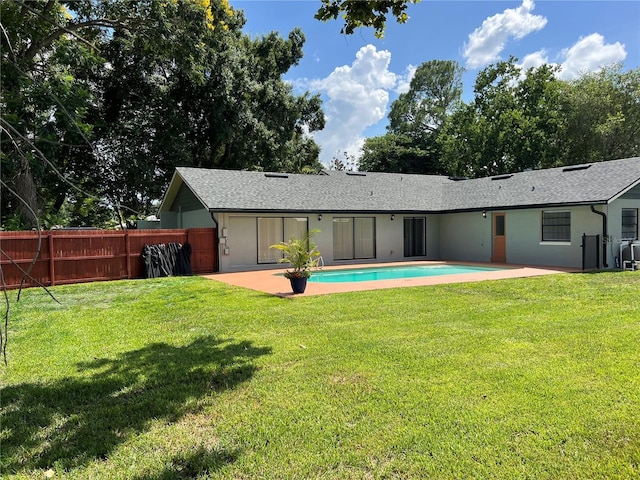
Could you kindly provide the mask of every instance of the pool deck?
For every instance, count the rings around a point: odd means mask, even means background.
[[[324,267],[325,271],[332,270],[362,268],[419,265],[469,265],[487,267],[501,268],[505,270],[486,271],[448,275],[390,280],[382,280],[358,282],[328,283],[320,283],[308,282],[305,293],[301,294],[292,294],[289,280],[281,276],[285,269],[276,269],[231,273],[223,273],[203,275],[207,278],[232,285],[246,288],[285,298],[348,292],[395,288],[433,285],[451,283],[457,283],[516,278],[573,272],[580,270],[557,267],[549,267],[476,263],[466,262],[418,261],[420,262],[403,262],[347,265]]]

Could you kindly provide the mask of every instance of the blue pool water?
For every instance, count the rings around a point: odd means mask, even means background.
[[[325,271],[317,271],[312,274],[308,281],[318,283],[331,283],[354,282],[403,279],[469,273],[484,272],[502,270],[502,268],[483,267],[462,265],[414,265],[410,266],[388,267],[370,267],[366,268]]]

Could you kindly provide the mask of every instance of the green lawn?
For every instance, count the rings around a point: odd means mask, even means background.
[[[640,274],[633,272],[568,274],[522,279],[283,299],[195,277],[86,284],[52,288],[61,305],[56,304],[40,289],[28,289],[11,309],[7,367],[2,367],[0,451],[3,478],[133,479],[210,478],[251,479],[295,478],[352,479],[382,478],[601,479],[640,478]]]

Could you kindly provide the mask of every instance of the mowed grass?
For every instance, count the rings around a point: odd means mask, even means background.
[[[282,299],[196,277],[86,284],[52,288],[61,305],[57,305],[40,289],[28,289],[11,309],[7,367],[2,367],[0,451],[3,478],[136,479],[206,478],[253,479],[479,478],[606,479],[640,478],[640,274],[633,272],[566,274],[533,278]]]

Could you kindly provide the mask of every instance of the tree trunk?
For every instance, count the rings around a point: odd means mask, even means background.
[[[39,215],[40,215],[37,197],[37,191],[29,163],[28,159],[21,158],[19,171],[14,180],[15,191],[18,196],[17,211],[21,216],[27,227],[32,228],[39,226]]]

